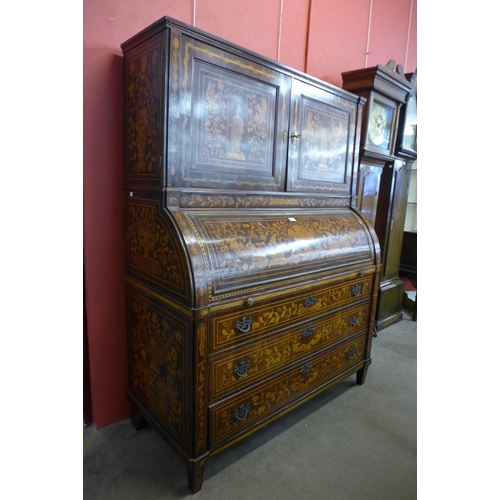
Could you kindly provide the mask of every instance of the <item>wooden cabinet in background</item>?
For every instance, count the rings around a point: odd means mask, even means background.
[[[126,287],[130,398],[133,424],[138,428],[148,421],[172,446],[186,463],[189,487],[194,493],[201,488],[204,466],[210,457],[353,374],[358,384],[364,383],[370,361],[381,263],[377,236],[364,215],[353,206],[352,192],[356,183],[361,115],[365,99],[285,67],[170,18],[163,18],[124,43],[125,93],[125,173],[124,190]]]

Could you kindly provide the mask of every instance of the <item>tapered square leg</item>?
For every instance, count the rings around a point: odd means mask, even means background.
[[[362,369],[356,372],[356,381],[358,385],[363,385],[365,381],[367,373],[368,367],[370,365],[366,364]]]
[[[140,414],[136,415],[132,415],[131,418],[131,422],[134,428],[138,431],[148,426],[149,425],[145,418],[141,415]]]
[[[187,464],[186,469],[187,469],[188,485],[192,493],[196,493],[201,490],[202,485],[205,466],[208,460],[208,456],[205,456],[199,459],[191,461]]]

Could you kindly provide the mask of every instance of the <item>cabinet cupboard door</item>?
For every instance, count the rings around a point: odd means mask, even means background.
[[[349,196],[351,191],[352,172],[355,159],[355,135],[358,103],[295,78],[292,89],[292,104],[289,135],[289,177],[287,181],[287,191],[323,192],[342,196]]]
[[[209,44],[172,30],[170,44],[170,75],[169,86],[168,185],[173,186],[205,188],[275,191],[284,191],[287,142],[282,140],[282,131],[288,129],[291,78],[271,68],[247,58],[237,52],[228,52],[215,45]]]

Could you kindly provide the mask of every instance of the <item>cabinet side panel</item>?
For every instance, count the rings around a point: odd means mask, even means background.
[[[161,185],[162,170],[161,165],[163,152],[163,87],[165,40],[164,32],[160,32],[151,38],[146,40],[126,53],[124,58],[125,88],[125,182],[129,184],[141,184],[155,187]]]
[[[137,192],[131,197],[129,193],[125,198],[125,226],[126,274],[154,288],[157,292],[187,305],[191,304],[190,276],[184,250],[177,232],[167,213],[161,209],[161,200],[144,198]]]
[[[135,286],[131,283],[126,284],[129,363],[129,391],[172,439],[185,451],[190,450],[190,394],[189,355],[191,351],[189,334],[192,327],[190,315],[170,306],[140,286]]]

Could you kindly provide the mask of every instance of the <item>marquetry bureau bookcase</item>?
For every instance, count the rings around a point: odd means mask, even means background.
[[[192,493],[201,489],[204,468],[208,458],[351,375],[363,385],[369,364],[380,272],[380,252],[376,235],[364,216],[353,206],[358,160],[360,126],[365,99],[248,51],[166,16],[123,43],[125,108],[125,172],[124,189],[126,289],[130,403],[135,428],[149,422],[186,462],[188,483]]]

